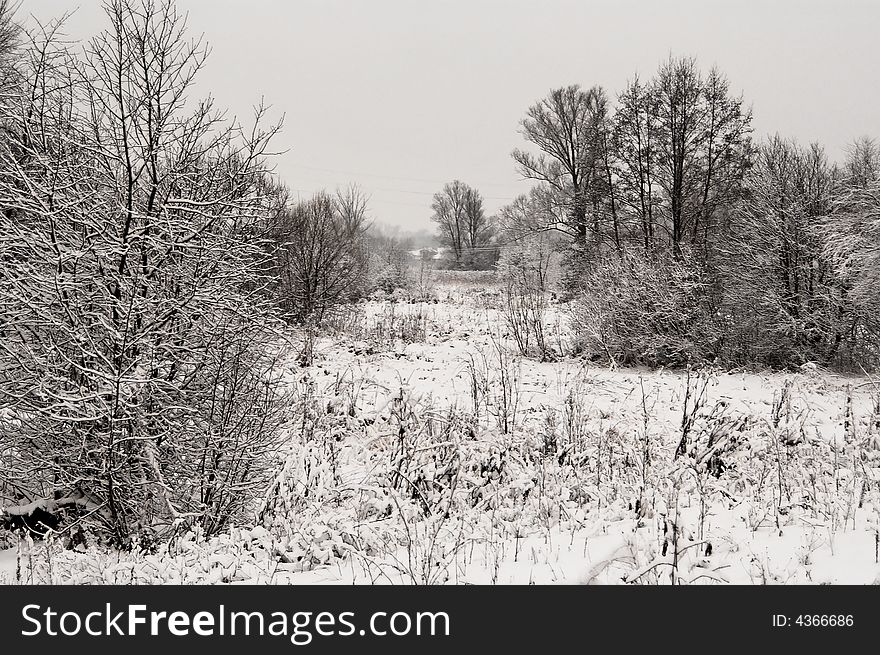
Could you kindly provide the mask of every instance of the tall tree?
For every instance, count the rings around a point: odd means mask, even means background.
[[[372,222],[369,216],[369,197],[357,184],[351,184],[342,189],[337,189],[334,200],[337,213],[339,217],[341,234],[350,247],[346,256],[349,263],[351,285],[348,296],[351,300],[361,297],[367,292],[369,260],[369,254],[367,248],[367,234],[371,226]]]
[[[718,209],[729,205],[736,199],[748,161],[751,112],[743,108],[743,99],[730,97],[728,80],[716,69],[712,69],[707,78],[703,78],[693,58],[670,58],[660,68],[653,83],[654,107],[656,112],[658,165],[656,178],[664,193],[668,232],[674,255],[679,256],[684,243],[706,246],[709,232]]]
[[[661,136],[659,143],[660,183],[668,200],[669,226],[671,241],[675,255],[680,255],[681,244],[684,240],[688,221],[694,221],[694,208],[688,204],[693,202],[701,176],[697,163],[700,155],[704,109],[702,105],[702,81],[694,59],[690,58],[675,59],[671,58],[659,68],[655,84],[656,103],[659,129]]]
[[[534,180],[549,187],[565,207],[567,216],[561,227],[570,233],[580,245],[586,246],[591,227],[595,233],[596,222],[588,216],[597,188],[603,179],[603,163],[601,146],[600,129],[605,103],[604,91],[599,86],[584,91],[578,84],[552,90],[546,97],[529,108],[521,124],[521,135],[538,148],[539,154],[517,149],[511,154],[524,178]]]
[[[466,184],[456,180],[446,184],[442,190],[433,196],[432,205],[433,214],[431,218],[438,226],[440,241],[451,248],[456,261],[460,260],[463,248],[463,240],[462,229],[464,210],[466,199]]]
[[[731,96],[729,82],[717,67],[713,67],[704,81],[702,99],[705,108],[703,115],[699,166],[701,170],[699,205],[692,224],[691,243],[707,247],[711,232],[720,226],[716,224],[722,211],[727,211],[727,216],[742,195],[744,179],[753,157],[751,138],[751,108],[744,107],[742,97]]]
[[[614,119],[607,98],[603,93],[597,98],[596,107],[597,144],[599,155],[599,166],[601,170],[601,180],[595,185],[593,190],[594,232],[600,234],[600,220],[606,214],[611,224],[611,239],[618,254],[622,251],[623,246],[619,213],[619,175],[618,171],[620,164],[614,145]]]
[[[657,117],[656,99],[650,87],[635,77],[618,97],[619,106],[614,118],[613,148],[618,162],[617,172],[619,192],[619,201],[628,214],[635,218],[645,252],[653,250],[655,235],[655,212],[661,199],[660,190],[656,181],[659,133]]]

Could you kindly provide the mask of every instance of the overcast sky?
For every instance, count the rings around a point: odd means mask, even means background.
[[[316,190],[357,182],[371,194],[371,210],[377,221],[410,229],[430,227],[430,196],[446,182],[458,178],[481,190],[491,213],[530,186],[517,175],[509,152],[523,144],[517,126],[527,107],[553,87],[574,83],[602,85],[614,96],[635,72],[646,78],[669,53],[696,56],[704,70],[716,63],[753,107],[756,135],[775,133],[823,143],[832,157],[840,159],[847,144],[860,135],[880,135],[880,0],[609,0],[605,1],[543,0],[178,0],[178,6],[189,14],[190,33],[203,35],[213,49],[196,89],[242,117],[262,97],[287,118],[276,148],[288,150],[277,160],[277,170],[291,188],[305,196]],[[66,29],[71,38],[86,38],[106,25],[98,0],[24,0],[23,10],[43,19],[77,8]]]

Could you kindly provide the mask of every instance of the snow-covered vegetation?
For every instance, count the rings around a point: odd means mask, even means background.
[[[105,29],[83,45],[63,37],[63,21],[18,25],[12,2],[0,2],[0,580],[11,583],[609,583],[648,584],[880,582],[880,327],[877,317],[880,146],[863,138],[839,166],[820,150],[777,137],[753,142],[750,111],[717,68],[703,73],[692,58],[668,58],[649,81],[632,80],[614,101],[602,87],[555,89],[527,109],[520,130],[529,148],[512,155],[532,190],[489,217],[479,191],[458,179],[444,186],[431,205],[443,250],[427,250],[372,224],[368,195],[356,185],[297,200],[272,168],[274,125],[266,125],[264,108],[245,126],[191,94],[208,49],[190,38],[172,1],[107,0]]]
[[[498,280],[476,276],[474,284],[438,283],[435,302],[383,299],[354,305],[347,329],[317,340],[312,367],[300,367],[293,351],[280,370],[292,404],[272,483],[248,520],[212,536],[185,530],[153,549],[124,551],[86,542],[64,549],[64,539],[11,543],[0,559],[6,581],[144,583],[176,582],[373,583],[872,583],[880,574],[876,551],[880,509],[880,389],[867,378],[842,376],[810,368],[791,373],[606,369],[575,359],[542,362],[522,357],[499,315],[504,293]],[[558,305],[551,306],[544,328],[566,349],[570,337]]]

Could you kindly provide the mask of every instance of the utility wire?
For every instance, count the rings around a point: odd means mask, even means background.
[[[298,164],[289,164],[291,167],[358,177],[374,177],[395,180],[416,182],[432,184],[445,184],[450,180],[443,180],[395,176],[383,174],[356,172],[336,169],[317,167]],[[511,183],[496,183],[487,182],[476,186],[483,187],[487,186],[506,187],[510,187]],[[498,197],[492,199],[513,199],[505,197]],[[409,193],[421,193],[419,192],[409,191]],[[394,191],[407,191],[394,189]]]

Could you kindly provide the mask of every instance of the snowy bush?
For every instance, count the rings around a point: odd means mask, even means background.
[[[571,326],[576,344],[592,358],[603,358],[615,365],[681,366],[714,359],[720,336],[715,323],[711,285],[699,265],[690,260],[662,259],[633,252],[611,257],[591,267],[581,280],[582,293],[571,303]]]
[[[218,120],[210,102],[188,103],[194,79],[205,60],[204,46],[186,40],[184,20],[168,3],[138,4],[115,0],[106,5],[109,26],[81,50],[68,47],[55,25],[36,31],[17,65],[21,88],[6,97],[0,110],[5,137],[0,144],[0,194],[5,208],[0,217],[0,438],[3,442],[0,482],[9,505],[20,508],[44,500],[77,499],[62,506],[71,519],[89,520],[117,545],[125,547],[192,524],[215,533],[240,516],[259,493],[266,461],[276,445],[282,415],[272,345],[282,337],[266,297],[266,222],[275,201],[265,160],[268,144],[277,127],[261,127],[261,108],[251,129]]]

